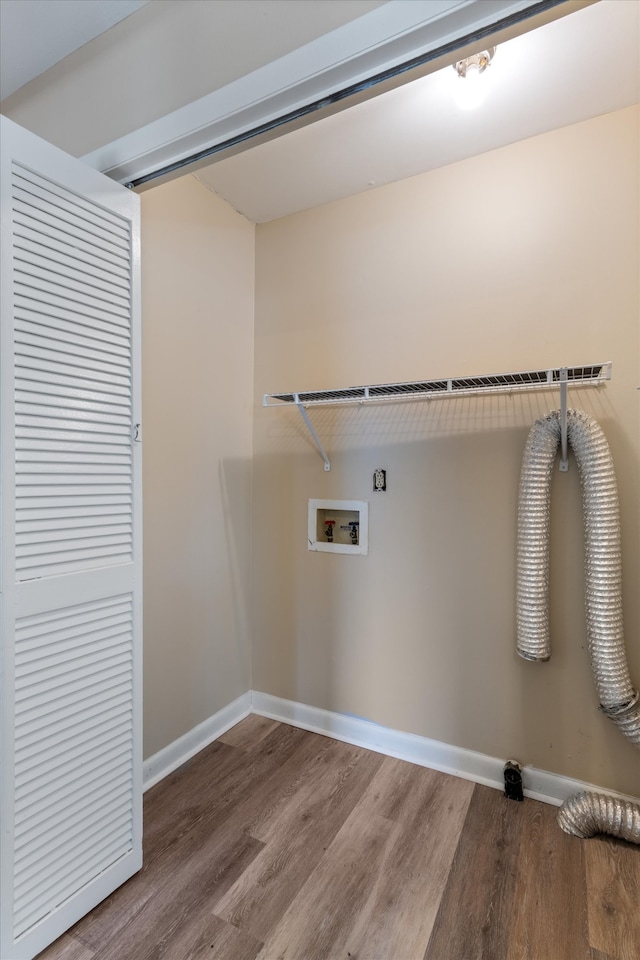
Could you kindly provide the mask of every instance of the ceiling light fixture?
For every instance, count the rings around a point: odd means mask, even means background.
[[[487,91],[486,82],[480,82],[480,77],[489,66],[495,53],[496,47],[490,47],[474,55],[456,62],[453,67],[457,74],[458,81],[465,81],[456,83],[456,101],[459,107],[467,110],[476,108],[485,98]]]

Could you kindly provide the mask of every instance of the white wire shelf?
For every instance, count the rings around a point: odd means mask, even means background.
[[[360,386],[329,390],[292,392],[264,395],[263,407],[292,405],[308,407],[320,405],[402,401],[427,400],[457,396],[469,396],[487,393],[510,393],[521,391],[557,389],[566,369],[566,383],[575,386],[599,386],[611,378],[611,362],[590,365],[479,376]]]
[[[330,470],[330,461],[312,424],[306,408],[325,405],[406,402],[486,394],[513,394],[519,392],[559,389],[562,415],[562,447],[560,468],[564,473],[568,468],[566,426],[567,386],[598,387],[612,378],[612,362],[598,364],[489,375],[361,386],[329,390],[295,392],[264,395],[263,406],[268,407],[296,406],[301,414],[324,463],[325,472]]]

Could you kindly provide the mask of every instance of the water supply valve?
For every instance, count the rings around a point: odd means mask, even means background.
[[[359,521],[350,521],[348,525],[349,527],[349,534],[351,541],[354,545],[358,545],[359,531]]]
[[[335,524],[335,520],[324,520],[325,530],[325,534],[328,542],[333,542],[333,528]]]

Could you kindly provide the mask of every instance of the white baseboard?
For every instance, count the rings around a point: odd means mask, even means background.
[[[143,790],[147,790],[247,716],[251,711],[251,692],[248,691],[179,738],[143,762]]]
[[[394,730],[361,718],[329,711],[255,691],[249,691],[145,761],[143,765],[143,789],[147,790],[251,713],[270,718],[383,754],[443,772],[500,790],[504,787],[503,770],[506,759],[492,757],[481,753],[412,734]],[[559,805],[568,797],[581,791],[603,792],[638,804],[640,800],[614,791],[530,766],[523,767],[524,795],[554,805]]]
[[[259,692],[251,691],[251,712],[296,726],[384,754],[437,770],[501,790],[504,786],[503,769],[507,758],[501,759],[427,738],[390,729],[366,720],[313,707]],[[525,796],[558,806],[568,797],[583,790],[601,792],[637,803],[638,799],[587,783],[529,766],[523,766],[523,784]]]

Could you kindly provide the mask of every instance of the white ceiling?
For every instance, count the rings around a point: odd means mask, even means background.
[[[62,0],[0,0],[0,100],[5,98],[67,56],[143,6],[149,0]]]
[[[473,112],[459,110],[453,100],[457,84],[464,83],[450,67],[201,170],[195,175],[253,222],[264,222],[430,170],[551,130],[628,106],[640,100],[640,0],[602,0],[498,47],[493,63],[482,78],[488,88],[485,102]]]

